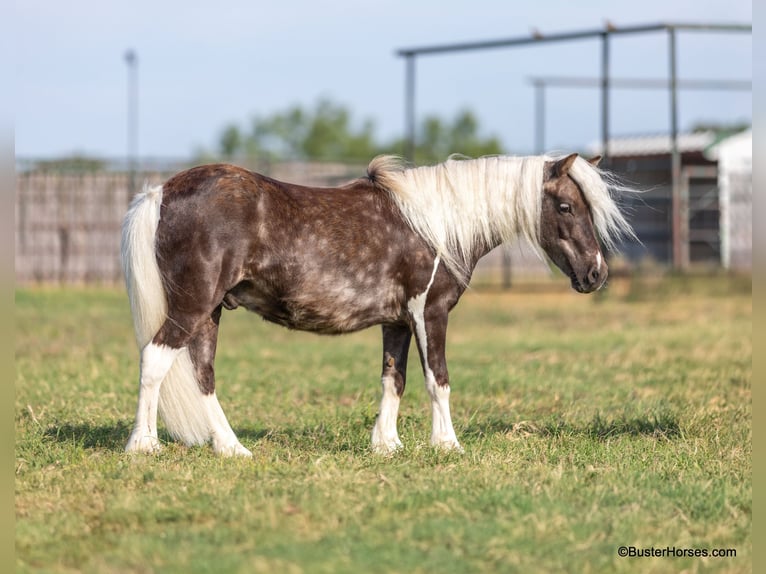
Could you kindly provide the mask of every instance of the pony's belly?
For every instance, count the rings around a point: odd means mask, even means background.
[[[370,290],[336,284],[328,289],[316,284],[311,287],[297,284],[295,289],[277,290],[248,281],[241,283],[227,293],[223,302],[227,308],[232,309],[241,306],[271,322],[293,329],[326,334],[337,334],[358,331],[377,324],[399,322],[402,317],[402,306],[392,294],[395,289],[379,290]]]

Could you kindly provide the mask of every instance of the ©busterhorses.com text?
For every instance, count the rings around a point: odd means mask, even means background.
[[[618,549],[618,556],[632,558],[670,558],[697,557],[732,558],[737,556],[737,549],[730,548],[726,549],[722,548],[687,548],[670,546],[660,547],[650,547],[620,546]]]

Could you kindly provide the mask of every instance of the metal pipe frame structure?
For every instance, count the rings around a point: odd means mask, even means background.
[[[535,153],[540,154],[545,152],[546,91],[549,87],[570,88],[594,88],[603,87],[603,79],[592,77],[553,76],[532,76],[527,79],[534,89],[535,111]],[[733,91],[752,91],[752,80],[685,79],[687,80],[677,80],[676,85],[677,90],[714,91],[718,90]],[[609,89],[655,90],[670,89],[671,85],[669,79],[657,78],[609,78]]]
[[[659,23],[618,27],[608,21],[604,28],[551,34],[536,32],[529,36],[481,41],[403,48],[396,51],[396,55],[405,59],[406,65],[405,90],[405,130],[406,136],[405,157],[413,162],[416,145],[415,106],[416,58],[422,56],[543,44],[601,38],[601,134],[604,165],[609,166],[609,93],[612,82],[609,69],[610,55],[610,40],[611,36],[664,32],[668,33],[669,80],[672,191],[673,195],[674,266],[679,268],[683,265],[677,230],[680,229],[681,158],[678,147],[678,107],[677,92],[680,84],[677,75],[677,49],[676,40],[678,31],[737,33],[752,33],[752,24],[698,23]]]

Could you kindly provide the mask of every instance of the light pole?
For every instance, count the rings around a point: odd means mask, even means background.
[[[127,89],[127,146],[128,168],[128,181],[129,201],[136,194],[136,178],[138,155],[138,90],[137,73],[138,59],[134,50],[130,49],[125,54],[124,58],[128,68]]]

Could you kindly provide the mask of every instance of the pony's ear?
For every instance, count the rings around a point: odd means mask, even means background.
[[[557,161],[554,167],[554,172],[558,177],[562,177],[567,174],[569,170],[578,156],[578,153],[573,153]]]
[[[597,155],[587,160],[590,164],[597,167],[603,157],[601,155]]]

